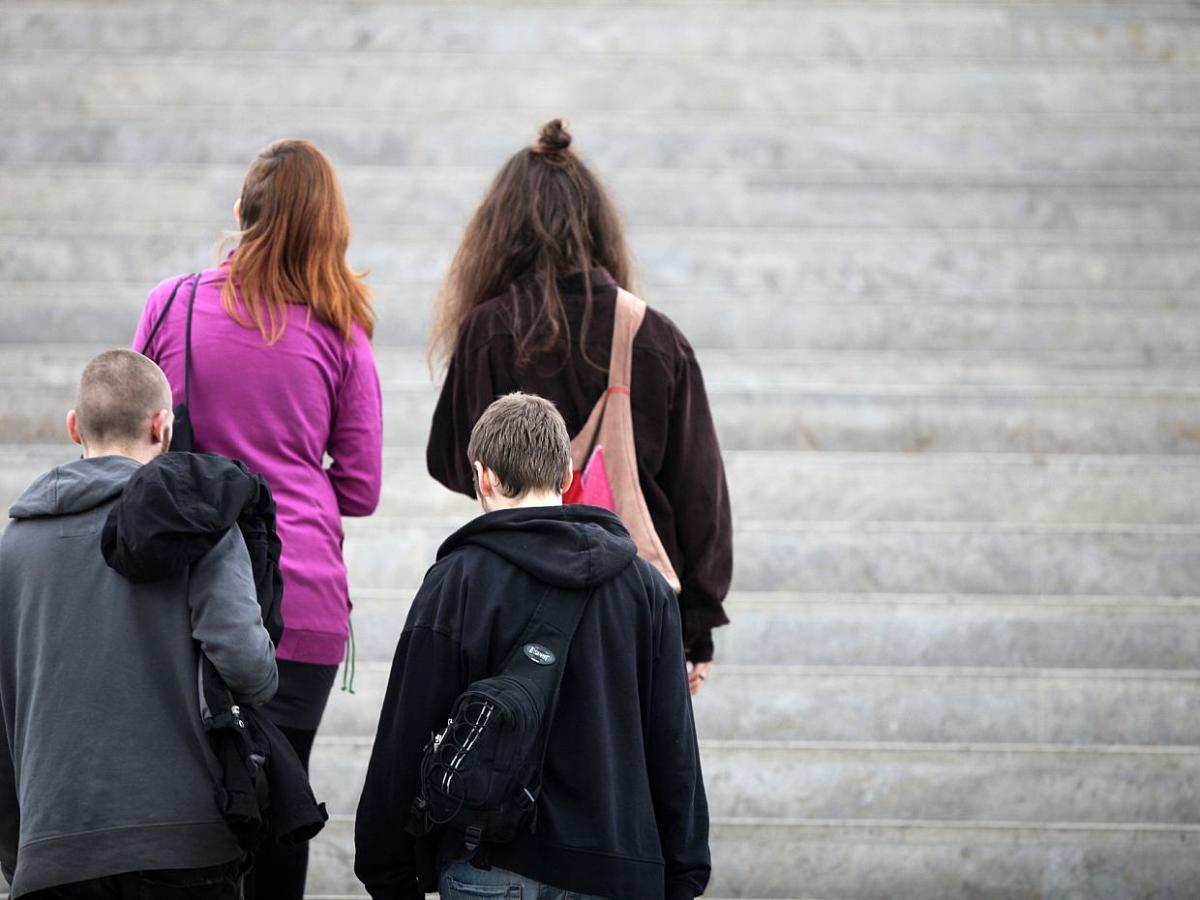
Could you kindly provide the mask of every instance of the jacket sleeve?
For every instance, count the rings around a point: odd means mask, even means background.
[[[356,333],[354,342],[347,348],[346,370],[337,397],[328,450],[332,463],[327,473],[338,501],[339,513],[344,516],[368,516],[376,510],[380,498],[382,479],[382,446],[383,434],[381,389],[378,371],[370,343],[365,334]]]
[[[239,701],[254,705],[264,703],[274,695],[278,677],[273,648],[268,634],[262,623],[250,558],[240,530],[233,526],[218,543],[193,565],[190,576],[189,601],[193,637]]]
[[[472,466],[467,459],[467,449],[471,432],[480,415],[497,396],[490,365],[489,355],[485,348],[475,347],[469,324],[463,329],[451,360],[433,417],[427,448],[427,466],[429,474],[446,487],[474,499],[475,489]]]
[[[11,884],[16,865],[20,826],[20,812],[16,785],[15,772],[11,749],[11,736],[6,732],[0,735],[0,872],[5,880]]]
[[[701,371],[691,348],[683,338],[671,404],[663,465],[657,480],[670,501],[676,524],[676,534],[682,557],[680,605],[682,612],[683,639],[689,661],[707,662],[713,658],[712,629],[729,622],[722,605],[730,587],[733,566],[732,521],[724,465]]]
[[[677,605],[673,593],[663,580],[656,579],[663,593],[653,668],[646,746],[648,772],[665,867],[665,900],[691,900],[703,893],[710,876],[709,817],[686,671]]]
[[[405,832],[418,787],[420,761],[431,734],[444,726],[455,698],[462,692],[464,674],[458,640],[427,626],[406,628],[398,642],[355,824],[355,873],[374,900],[422,900],[425,888],[435,888],[421,873],[428,873],[436,863],[428,857],[435,849]]]

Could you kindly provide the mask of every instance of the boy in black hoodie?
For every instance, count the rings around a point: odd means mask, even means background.
[[[591,506],[562,506],[561,495],[571,479],[570,439],[562,418],[547,400],[513,393],[491,404],[475,426],[469,448],[483,514],[445,541],[413,604],[396,652],[356,823],[356,873],[375,900],[420,900],[426,890],[440,889],[442,897],[476,896],[485,887],[508,896],[553,897],[552,890],[624,900],[690,900],[703,892],[709,878],[708,816],[688,689],[677,600],[664,578],[637,556],[634,543],[615,514]],[[431,734],[444,727],[455,698],[472,682],[496,673],[525,628],[547,586],[592,593],[568,654],[545,760],[535,830],[523,828],[509,844],[487,844],[468,862],[461,835],[448,831],[420,841],[405,832],[418,788],[420,761]]]

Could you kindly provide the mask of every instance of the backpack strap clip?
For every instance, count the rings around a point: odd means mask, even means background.
[[[427,802],[419,793],[414,799],[410,809],[410,818],[405,830],[409,834],[415,837],[420,837],[427,833],[429,829]]]

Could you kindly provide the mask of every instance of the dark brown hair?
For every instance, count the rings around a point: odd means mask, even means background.
[[[561,491],[566,477],[572,470],[570,439],[565,421],[552,402],[538,396],[516,392],[504,396],[491,403],[473,427],[468,446],[468,458],[473,468],[475,462],[480,462],[493,472],[498,482],[496,489],[506,497],[518,497],[532,490]]]
[[[350,241],[349,221],[336,171],[324,153],[309,141],[291,139],[275,142],[260,153],[247,170],[240,199],[240,228],[238,248],[227,265],[228,276],[221,292],[224,309],[240,325],[257,328],[269,344],[277,341],[286,329],[288,304],[306,305],[319,320],[339,330],[348,342],[355,322],[371,337],[375,318],[363,274],[352,271],[344,258]],[[242,306],[237,303],[237,290],[242,294]]]
[[[440,295],[431,342],[431,362],[439,369],[451,358],[462,322],[473,309],[486,301],[506,294],[504,313],[514,336],[518,366],[529,364],[534,354],[567,344],[571,336],[556,279],[603,266],[620,286],[630,287],[631,267],[619,214],[600,181],[570,148],[572,138],[558,118],[543,126],[537,143],[514,154],[500,170],[468,224]],[[591,285],[585,280],[585,306],[580,344],[584,343],[592,308]]]
[[[90,442],[137,441],[149,434],[147,430],[150,418],[157,412],[172,407],[172,392],[166,377],[155,363],[143,355],[127,349],[115,349],[101,353],[88,362],[81,375],[75,407],[77,425],[84,440]]]

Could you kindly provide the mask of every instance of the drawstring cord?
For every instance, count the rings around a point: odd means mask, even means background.
[[[349,630],[346,657],[343,666],[343,677],[341,690],[350,694],[355,694],[354,683],[356,664],[356,648],[352,618],[348,618]]]

